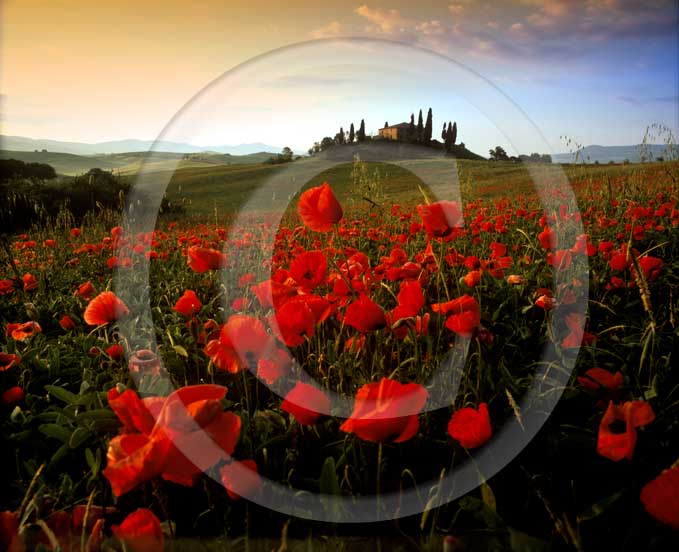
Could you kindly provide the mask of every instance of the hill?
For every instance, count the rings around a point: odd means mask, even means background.
[[[551,157],[554,163],[575,163],[577,154],[577,163],[607,163],[611,162],[616,163],[621,163],[627,160],[631,163],[637,163],[642,161],[642,152],[646,161],[653,161],[662,156],[667,160],[679,158],[679,151],[675,146],[673,150],[665,144],[640,144],[639,145],[613,146],[590,145],[580,149],[576,152],[555,154]]]
[[[72,176],[84,173],[93,168],[99,168],[110,171],[114,170],[120,173],[129,175],[138,173],[147,155],[145,151],[100,155],[79,155],[70,153],[33,151],[0,150],[0,159],[15,159],[26,162],[32,162],[45,163],[53,166],[58,174]],[[221,165],[263,163],[273,155],[263,152],[238,156],[234,155],[208,152],[192,153],[154,152],[152,162],[146,166],[151,170],[170,170],[176,167],[195,167]]]
[[[200,146],[191,144],[166,141],[159,141],[130,139],[92,143],[62,141],[46,139],[36,139],[19,136],[0,135],[0,149],[18,151],[40,151],[44,149],[52,152],[69,153],[79,155],[90,155],[148,151],[153,147],[157,151],[176,153],[198,153],[208,151],[225,154],[236,155],[247,155],[264,152],[269,153],[280,153],[282,147],[259,143],[247,143],[235,145]]]

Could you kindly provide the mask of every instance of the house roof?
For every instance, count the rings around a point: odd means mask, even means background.
[[[381,128],[378,130],[392,129],[396,128],[397,129],[409,128],[409,123],[404,122],[395,125],[391,125],[386,127]]]

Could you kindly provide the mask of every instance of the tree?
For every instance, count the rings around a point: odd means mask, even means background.
[[[339,131],[335,136],[335,140],[337,144],[344,144],[345,142],[345,137],[343,127],[342,128],[341,126]]]
[[[324,151],[329,148],[333,146],[336,142],[330,137],[324,137],[321,142],[320,145],[320,151]]]
[[[282,149],[282,153],[280,155],[282,159],[284,162],[288,162],[292,160],[293,156],[293,151],[287,146]]]
[[[360,142],[364,142],[365,140],[365,124],[363,119],[361,119],[361,123],[357,134],[357,141]]]
[[[451,144],[454,146],[457,138],[457,125],[455,121],[453,124],[451,135]]]
[[[407,139],[412,141],[415,137],[416,129],[414,119],[414,115],[412,112],[408,128],[407,135]]]
[[[422,111],[420,108],[419,113],[417,127],[416,132],[416,136],[415,140],[418,142],[422,142],[424,138],[424,133],[423,118]]]
[[[490,159],[496,161],[507,161],[509,158],[505,150],[501,146],[497,146],[493,149],[489,150]]]
[[[441,138],[444,143],[445,143],[446,139],[446,135],[447,131],[446,128],[446,124],[444,121],[441,134]]]
[[[348,141],[350,144],[354,142],[355,137],[355,133],[353,121],[350,126]]]
[[[433,115],[431,106],[428,111],[426,122],[424,129],[424,135],[423,140],[425,144],[430,144],[432,137],[433,126],[432,128],[433,122]]]
[[[389,126],[388,121],[385,121],[384,126],[383,128],[387,128]]]
[[[445,137],[445,151],[449,153],[452,149],[452,133],[453,135],[452,129],[452,125],[450,121],[449,120],[448,125]]]

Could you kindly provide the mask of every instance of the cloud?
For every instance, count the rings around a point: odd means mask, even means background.
[[[344,34],[343,27],[338,21],[333,21],[328,24],[320,28],[315,30],[310,33],[312,38],[318,39],[322,38],[335,37]]]
[[[407,15],[396,9],[386,9],[363,4],[354,9],[353,13],[359,18],[357,28],[352,28],[352,33],[382,37],[431,48],[442,53],[464,52],[485,57],[529,61],[565,62],[580,59],[600,48],[603,43],[616,40],[639,39],[651,40],[675,35],[677,23],[673,0],[647,0],[640,2],[633,0],[513,0],[505,2],[500,9],[497,3],[487,0],[472,2],[468,0],[457,0],[448,5],[449,18],[435,19]],[[326,26],[313,32],[320,36],[335,36],[344,30],[336,20]]]

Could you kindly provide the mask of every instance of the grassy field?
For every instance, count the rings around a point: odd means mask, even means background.
[[[422,189],[432,199],[453,199],[458,192],[464,201],[507,194],[531,194],[534,190],[533,178],[524,164],[483,161],[459,160],[450,165],[439,161],[418,160],[404,162],[400,165],[368,162],[355,166],[351,163],[340,164],[313,177],[299,188],[298,192],[326,181],[332,185],[339,199],[345,204],[359,204],[365,196],[380,205],[394,203],[411,206],[422,201]],[[173,174],[158,172],[159,181],[171,176],[166,193],[172,202],[183,202],[189,215],[201,217],[234,213],[258,190],[252,208],[266,210],[283,202],[288,205],[294,198],[294,194],[276,194],[276,184],[272,184],[271,193],[262,193],[263,187],[288,169],[289,165],[247,164],[181,167]],[[662,163],[615,165],[551,165],[543,168],[558,176],[561,169],[576,191],[601,181],[634,186],[646,178],[666,178],[679,172],[679,163]],[[286,180],[286,186],[293,190],[299,185]],[[363,197],[357,197],[356,190],[360,189]],[[420,179],[416,174],[427,175]]]
[[[22,151],[0,150],[0,159],[15,159],[27,162],[45,163],[53,166],[58,174],[69,176],[73,176],[84,173],[93,168],[116,172],[122,175],[133,175],[139,172],[148,152],[131,152],[115,154],[87,155],[79,155],[67,153],[44,151]],[[216,165],[225,166],[232,164],[262,163],[274,154],[264,152],[240,156],[207,152],[192,154],[158,152],[153,154],[155,158],[146,169],[159,171],[173,169],[179,160],[181,168],[189,170],[212,167]]]

